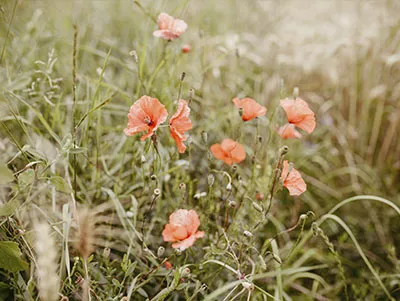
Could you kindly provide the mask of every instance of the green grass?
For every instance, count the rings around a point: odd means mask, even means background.
[[[396,1],[375,2],[325,1],[201,1],[10,1],[0,3],[0,255],[7,251],[14,271],[0,259],[0,300],[57,300],[64,296],[74,300],[161,300],[364,300],[399,299],[399,272],[400,140],[397,134],[400,124],[400,58],[400,7]],[[139,135],[128,137],[124,134],[129,107],[144,94],[158,98],[172,115],[176,108],[174,102],[180,94],[186,100],[193,93],[190,105],[193,124],[186,152],[180,155],[166,127],[157,130],[158,154],[150,141],[140,142]],[[300,140],[282,140],[274,130],[286,121],[278,100],[292,96],[296,86],[316,114],[317,126],[314,132]],[[195,209],[199,214],[204,237],[187,250],[179,252],[163,241],[161,234],[170,214],[179,208]],[[289,150],[284,159],[294,162],[307,184],[307,192],[299,197],[291,197],[278,183],[269,203],[280,149],[286,144]],[[42,286],[36,275],[44,261],[36,247],[42,243],[49,244],[49,252],[60,254],[55,262],[47,262],[55,269],[60,281],[58,298],[41,295]],[[247,159],[232,168],[215,159],[208,148],[225,138],[236,139],[245,146]],[[179,39],[169,42],[152,37],[160,11],[187,21],[188,29]],[[243,123],[231,99],[250,96],[269,109],[265,117]],[[80,232],[91,228],[86,238],[93,239],[94,250],[88,258],[79,253]],[[77,222],[77,218],[88,207],[94,227]],[[50,226],[51,239],[36,234],[39,224]],[[184,43],[192,46],[192,52],[182,53]],[[258,191],[266,196],[262,201],[256,200]],[[172,264],[172,269],[165,269],[166,260]]]

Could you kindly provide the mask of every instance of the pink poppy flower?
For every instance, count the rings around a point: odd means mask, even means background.
[[[281,174],[281,179],[283,182],[283,186],[287,188],[289,192],[290,195],[295,196],[296,196],[300,195],[305,192],[307,188],[306,184],[302,178],[300,172],[298,171],[294,168],[290,166],[287,160],[283,161],[283,166]]]
[[[267,110],[264,106],[262,106],[255,101],[254,99],[248,98],[238,99],[240,98],[235,98],[231,101],[236,105],[237,108],[242,109],[243,109],[242,119],[243,121],[247,121],[255,118],[260,116],[264,116],[266,114]]]
[[[278,134],[284,139],[295,138],[300,138],[302,137],[301,133],[297,131],[294,124],[291,124],[289,123],[281,127],[277,130]]]
[[[176,242],[172,246],[173,248],[178,249],[182,251],[192,246],[197,239],[204,236],[204,231],[197,231],[200,225],[198,214],[193,210],[179,209],[170,215],[169,219],[169,223],[165,225],[163,232],[162,231],[163,240],[167,242]]]
[[[293,124],[297,127],[309,133],[313,132],[316,125],[314,112],[311,110],[306,102],[300,98],[293,99],[287,98],[280,101],[281,107],[285,110],[287,117],[289,123]]]
[[[210,147],[210,149],[213,154],[217,159],[221,160],[226,163],[226,164],[231,165],[234,163],[239,163],[243,161],[246,157],[246,155],[244,147],[239,143],[231,139],[224,139],[221,144],[215,144]]]
[[[147,96],[143,96],[133,104],[130,109],[128,116],[128,121],[127,128],[124,129],[124,133],[129,136],[132,136],[140,132],[147,131],[147,133],[141,137],[141,140],[144,140],[149,137],[152,136],[157,129],[159,125],[163,123],[167,119],[168,113],[164,105],[161,104],[158,99]]]
[[[165,13],[161,13],[158,17],[158,24],[159,30],[154,31],[153,34],[156,38],[157,37],[167,40],[173,40],[177,38],[182,34],[184,33],[187,28],[187,23],[182,20],[173,18],[173,17]]]
[[[170,132],[178,147],[178,151],[181,153],[185,153],[186,147],[183,142],[187,140],[187,137],[183,134],[193,128],[192,127],[192,123],[189,117],[190,112],[190,108],[188,106],[186,101],[182,99],[179,100],[178,108],[175,114],[171,118],[169,123],[170,127]]]

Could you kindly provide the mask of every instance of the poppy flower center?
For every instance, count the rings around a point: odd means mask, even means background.
[[[146,116],[144,119],[144,122],[149,126],[153,125],[153,122],[150,117]]]

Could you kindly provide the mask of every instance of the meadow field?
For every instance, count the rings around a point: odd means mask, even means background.
[[[0,300],[54,301],[59,300],[175,300],[400,300],[400,1],[322,0],[113,0],[1,0],[0,11]]]

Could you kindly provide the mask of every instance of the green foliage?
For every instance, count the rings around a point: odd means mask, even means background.
[[[25,270],[29,267],[28,263],[21,258],[22,253],[17,243],[10,241],[0,241],[0,268],[10,272],[14,273]]]
[[[364,2],[339,1],[333,6],[322,2],[284,1],[46,1],[7,1],[0,4],[0,160],[0,243],[0,299],[31,300],[42,299],[39,275],[50,269],[61,277],[59,293],[71,300],[79,299],[88,291],[93,300],[260,300],[399,299],[400,186],[399,87],[400,9],[396,1]],[[187,152],[179,154],[169,133],[168,121],[159,128],[155,140],[124,136],[129,107],[142,95],[157,97],[172,116],[177,98],[189,99],[193,129],[188,131]],[[278,100],[300,94],[316,113],[317,129],[301,139],[282,140],[276,133],[276,127],[287,122]],[[162,232],[170,214],[179,208],[195,209],[200,215],[200,230],[206,234],[183,253],[162,240]],[[307,192],[294,199],[283,190],[280,177],[283,145],[289,147],[285,159],[294,162],[307,184]],[[186,21],[189,29],[178,39],[169,42],[153,37],[158,14],[164,11]],[[247,159],[239,164],[228,166],[215,159],[209,148],[225,138],[231,138],[245,145]],[[265,117],[243,122],[232,101],[233,97],[253,97],[268,109]],[[38,267],[38,240],[58,254],[57,261]],[[49,224],[54,245],[47,246],[45,238],[33,230],[38,221]],[[79,251],[84,243],[94,244],[93,253],[85,259]],[[90,219],[78,222],[78,213],[89,207]],[[84,232],[87,221],[94,222],[93,233]],[[182,53],[184,43],[193,46],[190,52]]]

